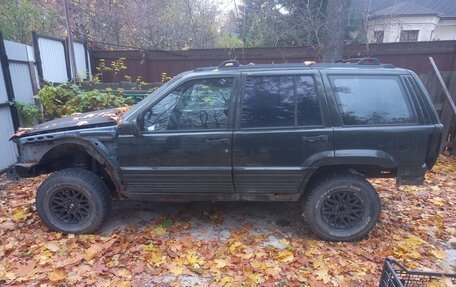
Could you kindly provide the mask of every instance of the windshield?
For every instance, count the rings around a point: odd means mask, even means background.
[[[161,93],[161,92],[181,78],[182,78],[182,75],[177,75],[171,80],[167,82],[161,86],[135,105],[121,116],[122,119],[128,118],[132,113],[140,108],[146,104],[151,102],[152,101],[156,100],[156,99]]]

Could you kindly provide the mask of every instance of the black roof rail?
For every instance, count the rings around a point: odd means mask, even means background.
[[[239,61],[237,60],[227,60],[225,61],[224,61],[217,67],[220,68],[237,67],[241,66],[240,65]]]
[[[362,65],[380,65],[381,63],[379,59],[377,58],[369,57],[365,57],[367,58],[357,58],[341,59],[336,61],[336,63],[346,63]]]

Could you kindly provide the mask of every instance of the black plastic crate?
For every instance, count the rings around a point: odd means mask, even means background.
[[[379,287],[426,287],[429,283],[433,281],[440,282],[444,282],[443,279],[447,282],[452,282],[455,287],[456,285],[456,273],[446,273],[430,272],[418,271],[410,270],[406,268],[394,259],[385,259],[380,280]]]

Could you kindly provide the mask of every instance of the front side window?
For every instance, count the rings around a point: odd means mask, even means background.
[[[383,76],[340,75],[336,76],[329,76],[330,82],[335,95],[339,110],[345,125],[373,125],[414,123],[416,120],[410,103],[401,85],[399,77],[393,76]]]
[[[233,86],[233,78],[209,78],[207,79],[199,79],[186,82],[175,89],[161,100],[144,114],[143,123],[143,131],[177,130],[225,129],[228,127],[228,112]]]
[[[241,127],[245,128],[266,127],[286,127],[295,126],[318,125],[322,124],[320,109],[314,80],[312,76],[250,76],[246,78],[242,106]]]

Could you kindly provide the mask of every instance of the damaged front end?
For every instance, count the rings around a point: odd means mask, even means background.
[[[112,109],[81,114],[77,114],[41,124],[30,129],[18,131],[10,140],[17,144],[19,151],[18,163],[10,167],[6,172],[9,178],[14,179],[21,177],[32,177],[69,168],[79,168],[89,170],[96,174],[106,181],[107,185],[121,194],[123,190],[117,171],[117,161],[114,150],[117,127],[121,123],[120,115],[128,109]]]

